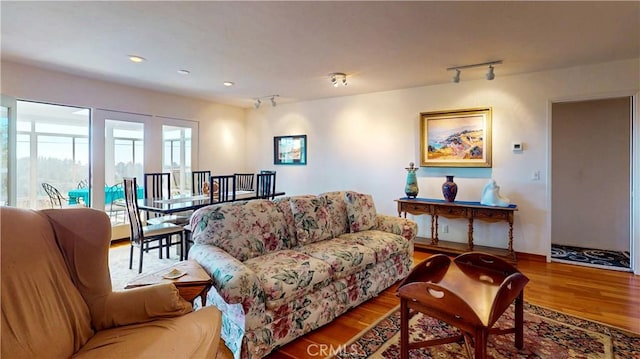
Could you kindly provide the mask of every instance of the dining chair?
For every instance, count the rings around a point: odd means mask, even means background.
[[[256,198],[271,199],[275,198],[276,179],[276,175],[275,171],[265,173],[260,173],[256,175],[257,181],[257,185]]]
[[[42,183],[42,186],[49,199],[52,208],[62,208],[62,203],[69,200],[61,194],[58,189],[50,184],[45,182],[46,183]]]
[[[200,195],[204,194],[203,189],[204,184],[208,182],[211,175],[211,171],[192,171],[192,191],[193,195]]]
[[[236,173],[235,175],[234,173],[235,179],[236,190],[241,191],[253,191],[255,190],[254,186],[254,182],[255,174],[251,173]]]
[[[124,191],[126,210],[129,219],[130,229],[130,240],[131,244],[130,248],[129,269],[132,269],[133,261],[134,247],[139,247],[139,260],[138,273],[142,273],[143,261],[143,255],[146,250],[159,249],[159,258],[163,257],[162,249],[166,249],[167,259],[169,256],[169,251],[171,243],[171,237],[175,235],[179,236],[179,242],[181,247],[180,254],[180,260],[184,260],[184,250],[182,250],[184,242],[184,231],[182,227],[171,223],[162,223],[143,226],[138,207],[136,191],[137,185],[136,178],[123,178]],[[162,242],[166,240],[166,244]],[[153,245],[154,241],[157,244]]]
[[[210,195],[209,193],[211,203],[219,203],[235,201],[236,194],[235,181],[235,175],[218,175],[216,176],[211,176],[210,179]]]
[[[155,198],[156,199],[171,199],[171,173],[167,172],[161,172],[159,173],[144,173],[144,198],[147,200]],[[187,222],[189,219],[184,216],[164,216],[158,213],[147,211],[147,222],[151,224],[157,224],[165,222],[177,224],[176,222]]]

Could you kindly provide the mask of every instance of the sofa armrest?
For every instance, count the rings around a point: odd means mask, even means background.
[[[265,294],[255,273],[240,261],[225,251],[212,245],[196,243],[189,251],[189,259],[196,260],[212,278],[214,288],[227,304],[241,304],[246,314],[255,311],[256,307],[264,310],[266,299]]]
[[[125,325],[142,323],[161,318],[181,316],[192,311],[192,306],[180,296],[177,288],[171,283],[164,283],[154,285],[135,288],[127,290],[112,292],[103,297],[102,300],[95,300],[91,309],[93,324],[96,330],[101,330]]]
[[[418,231],[417,223],[412,220],[404,218],[381,214],[377,214],[376,223],[376,229],[383,231],[400,235],[409,241],[413,242],[414,241]]]

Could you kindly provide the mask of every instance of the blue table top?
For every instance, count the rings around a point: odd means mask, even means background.
[[[82,198],[84,203],[90,206],[89,192],[89,188],[82,188],[78,189],[69,190],[67,194],[69,204],[77,204],[77,199]],[[105,204],[109,204],[118,199],[124,198],[124,192],[122,188],[117,189],[114,191],[110,187],[104,186],[105,196]],[[137,187],[137,198],[144,198],[144,189],[141,187]]]

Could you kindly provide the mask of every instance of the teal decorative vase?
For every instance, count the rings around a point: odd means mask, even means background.
[[[443,183],[442,188],[443,195],[446,201],[448,202],[452,202],[454,201],[457,194],[458,189],[457,185],[453,180],[454,176],[450,175],[446,175],[446,182]]]
[[[405,193],[408,198],[416,198],[418,194],[419,190],[415,171],[416,172],[418,168],[414,167],[414,163],[412,161],[407,169],[406,167],[407,172],[407,176],[405,189]]]

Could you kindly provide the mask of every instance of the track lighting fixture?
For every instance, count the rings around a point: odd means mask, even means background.
[[[343,86],[347,86],[347,75],[344,73],[335,72],[337,73],[333,73],[329,74],[329,77],[331,82],[334,87],[338,87],[341,82]]]
[[[496,60],[498,61],[493,61],[482,63],[468,65],[456,66],[447,68],[447,71],[455,70],[456,72],[452,79],[452,82],[457,83],[460,81],[460,77],[461,69],[478,67],[487,66],[488,64],[488,71],[484,77],[488,80],[493,80],[495,77],[494,66],[492,65],[502,64],[503,60]]]
[[[273,95],[264,96],[256,98],[255,99],[254,107],[257,109],[260,108],[262,101],[262,99],[270,99],[270,100],[272,107],[276,107],[277,104],[275,99],[281,95],[275,94]]]

